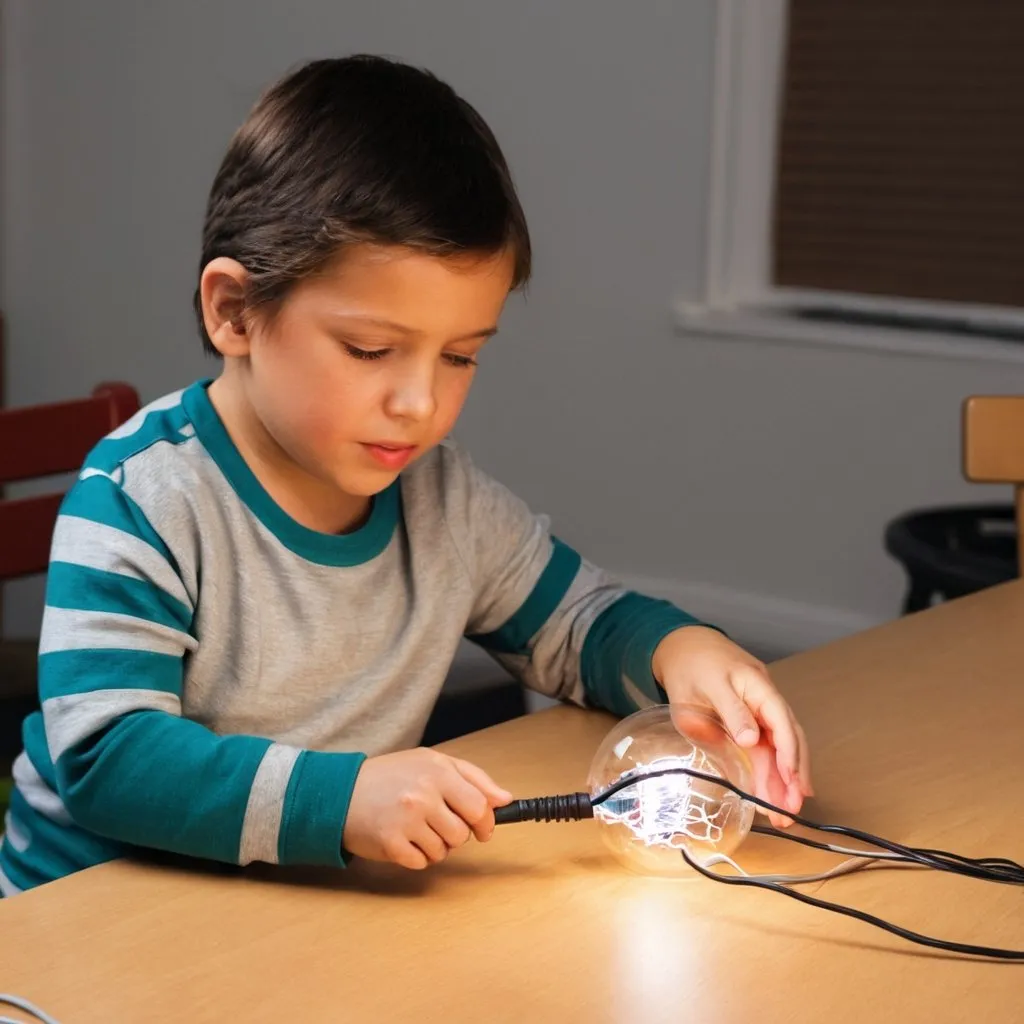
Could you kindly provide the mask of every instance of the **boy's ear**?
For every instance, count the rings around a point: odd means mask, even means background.
[[[217,257],[208,263],[203,270],[200,282],[200,295],[204,324],[211,342],[222,356],[245,356],[249,354],[250,343],[244,317],[244,294],[248,273],[240,263],[227,257]]]

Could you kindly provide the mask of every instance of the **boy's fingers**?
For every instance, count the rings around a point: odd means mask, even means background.
[[[428,866],[429,861],[425,854],[415,845],[407,840],[395,846],[387,849],[387,854],[391,861],[410,870],[422,870]]]
[[[692,711],[682,705],[671,705],[671,715],[674,726],[679,733],[697,743],[720,743],[726,734],[726,730],[718,718],[712,718],[699,710]]]
[[[428,816],[427,823],[442,840],[449,850],[460,847],[467,842],[471,834],[470,825],[456,812],[447,805],[443,805]]]
[[[455,764],[456,769],[452,774],[452,782],[444,794],[446,803],[456,815],[470,827],[478,840],[484,842],[491,838],[495,825],[492,807],[510,802],[512,798],[510,793],[506,799],[494,802],[478,783],[466,777]],[[476,766],[468,765],[471,769]]]
[[[759,738],[759,728],[751,710],[728,680],[723,678],[706,687],[705,693],[720,716],[731,737],[738,743],[745,747],[753,746]]]
[[[408,836],[413,847],[421,851],[429,863],[439,863],[447,857],[449,849],[442,837],[424,820],[418,828]]]
[[[788,785],[792,782],[797,772],[799,763],[799,742],[794,722],[785,701],[771,683],[766,673],[756,669],[744,667],[732,673],[733,682],[744,696],[751,710],[766,726],[771,736],[772,743],[775,748],[779,773],[783,781]]]
[[[493,835],[495,827],[495,820],[493,811],[489,805],[488,805],[484,816],[478,820],[468,824],[478,842],[487,842]]]
[[[491,806],[487,796],[481,789],[466,779],[460,772],[456,771],[451,774],[450,781],[445,784],[442,793],[445,802],[462,820],[471,825],[485,817],[490,811]]]
[[[469,762],[456,758],[452,758],[452,763],[461,776],[478,789],[486,796],[491,807],[502,806],[510,802],[513,798],[512,794],[499,786],[479,767]]]
[[[756,796],[784,811],[787,807],[787,786],[779,776],[774,753],[770,746],[766,737],[762,742],[749,751],[754,777],[753,791]],[[774,811],[758,807],[760,813],[765,814],[774,827],[786,827],[792,823],[791,819]]]
[[[811,779],[810,755],[809,746],[805,732],[794,716],[792,715],[794,728],[798,738],[799,754],[798,774],[803,795],[809,797],[814,795],[813,785]]]

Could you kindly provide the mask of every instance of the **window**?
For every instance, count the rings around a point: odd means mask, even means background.
[[[697,311],[762,311],[805,322],[872,325],[894,332],[938,332],[984,348],[985,339],[1010,339],[1024,360],[1024,63],[1024,2],[1004,0],[719,0],[709,247],[705,301]],[[682,311],[692,321],[692,304]]]

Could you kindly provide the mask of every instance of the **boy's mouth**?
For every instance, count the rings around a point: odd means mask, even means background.
[[[390,469],[400,469],[410,461],[416,450],[416,445],[380,443],[365,443],[361,445],[374,460]]]

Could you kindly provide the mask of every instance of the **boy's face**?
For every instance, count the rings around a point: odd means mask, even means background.
[[[475,360],[488,337],[494,333],[512,282],[513,257],[505,253],[489,258],[438,258],[403,248],[363,245],[348,250],[320,275],[297,284],[271,318],[257,316],[247,331],[249,344],[246,390],[252,409],[281,452],[306,473],[348,495],[365,498],[386,488],[406,465],[441,441],[454,426],[474,378]]]

